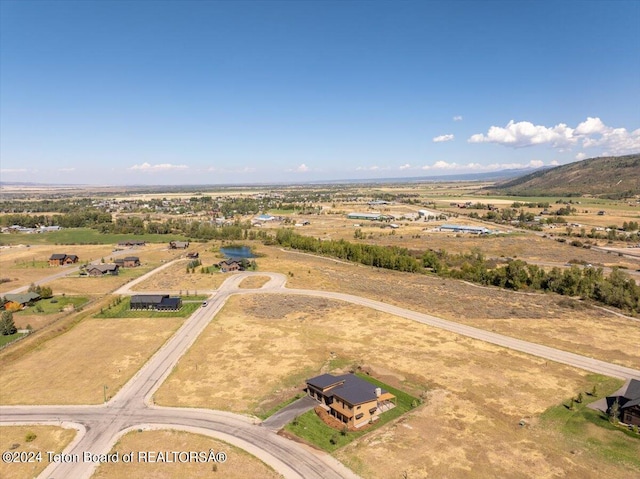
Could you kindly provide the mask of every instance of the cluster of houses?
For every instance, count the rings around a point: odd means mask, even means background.
[[[7,234],[16,233],[25,233],[29,234],[46,233],[51,232],[58,231],[63,228],[59,226],[41,226],[33,228],[29,227],[24,227],[20,225],[12,225],[7,227],[3,227],[1,230],[2,233],[9,233]]]
[[[85,273],[90,276],[95,276],[118,275],[120,268],[128,268],[137,267],[141,265],[139,257],[135,256],[127,256],[127,257],[116,259],[113,263],[97,264],[93,264],[87,265],[84,269]]]
[[[395,407],[395,396],[387,391],[353,374],[335,376],[331,374],[324,374],[306,380],[306,387],[308,395],[316,400],[334,417],[349,427],[358,428],[376,420],[381,413]]]

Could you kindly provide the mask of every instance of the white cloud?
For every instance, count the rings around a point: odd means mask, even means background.
[[[357,166],[356,171],[376,171],[380,169],[380,167],[376,165],[372,166],[366,167],[358,167]]]
[[[75,167],[72,167],[68,168],[61,168],[57,170],[60,172],[72,172],[76,170],[76,168]]]
[[[406,170],[411,168],[411,165],[407,163],[407,164],[402,165],[398,168],[401,170]]]
[[[579,152],[575,157],[575,159],[581,161],[579,160],[583,160],[588,156],[583,152]]]
[[[615,128],[605,125],[600,118],[588,117],[585,121],[581,122],[574,129],[563,123],[550,127],[535,125],[526,121],[516,123],[512,120],[504,127],[491,126],[486,134],[479,133],[471,136],[467,141],[471,143],[494,143],[517,148],[539,145],[548,145],[561,151],[581,143],[582,148],[600,148],[604,154],[616,155],[640,151],[640,129],[629,132],[624,128]]]
[[[145,162],[139,165],[135,165],[129,168],[131,170],[135,170],[151,172],[166,171],[177,170],[181,170],[188,169],[188,165],[175,165],[167,163],[159,164],[152,165],[147,162]]]
[[[512,119],[505,128],[495,126],[491,126],[486,135],[480,134],[474,134],[468,140],[469,143],[497,143],[517,148],[541,144],[550,144],[555,147],[569,146],[576,141],[573,135],[573,129],[562,123],[550,128],[524,121],[515,123]]]
[[[556,160],[552,160],[549,164],[551,166],[559,166],[560,163]]]
[[[0,173],[7,174],[19,173],[23,173],[27,172],[27,169],[21,168],[14,169],[8,168],[10,169],[0,169]]]
[[[445,142],[450,141],[454,139],[454,135],[452,134],[444,134],[446,135],[441,135],[433,138],[433,142]]]
[[[304,164],[299,165],[296,170],[298,172],[307,172],[309,169],[310,168],[306,166],[306,164],[302,163]]]
[[[420,168],[425,171],[434,170],[440,170],[457,171],[472,172],[476,171],[480,172],[485,171],[493,171],[513,169],[539,168],[544,166],[544,162],[540,160],[532,160],[527,163],[494,163],[486,165],[478,163],[457,164],[456,162],[449,163],[445,161],[438,161],[431,165],[425,165]],[[558,165],[557,161],[553,160],[549,165]]]
[[[459,115],[453,117],[453,121],[462,121],[463,119],[463,117]]]

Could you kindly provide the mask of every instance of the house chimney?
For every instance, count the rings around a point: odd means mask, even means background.
[[[375,393],[376,397],[380,397],[381,393],[381,388],[377,387],[376,389],[375,387]]]

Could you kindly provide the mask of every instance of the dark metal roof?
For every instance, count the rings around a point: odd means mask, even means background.
[[[162,303],[165,298],[169,299],[169,295],[132,295],[130,302],[132,304],[137,303],[158,304]]]
[[[375,400],[377,396],[375,395],[376,386],[373,384],[352,374],[347,374],[339,376],[334,376],[330,374],[324,374],[305,381],[310,385],[322,389],[330,387],[332,388],[324,394],[328,397],[337,397],[350,404],[355,405]],[[382,390],[383,394],[388,391]]]
[[[335,388],[332,390],[334,397],[338,397],[351,404],[354,405],[376,400],[376,393],[375,395],[376,386],[371,383],[352,374],[346,374],[348,375],[339,376],[340,379],[344,379],[344,384]],[[383,394],[388,391],[382,390]]]
[[[631,379],[623,396],[625,398],[631,401],[636,400],[640,400],[640,380]]]
[[[52,254],[50,258],[50,260],[63,260],[68,256],[65,254]]]
[[[307,380],[306,383],[320,389],[324,389],[330,386],[335,385],[343,381],[344,380],[340,378],[329,374],[324,374]]]
[[[38,293],[34,292],[25,292],[27,293],[13,294],[6,294],[5,297],[6,300],[20,304],[25,304],[31,301],[39,299],[41,297]]]
[[[139,261],[139,257],[135,256],[128,256],[124,258],[123,261]]]

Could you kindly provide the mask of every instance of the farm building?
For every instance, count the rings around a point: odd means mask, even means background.
[[[394,407],[394,395],[352,374],[347,374],[339,376],[334,376],[330,374],[323,374],[306,381],[308,394],[329,408],[330,414],[349,426],[358,427],[365,425],[371,421],[376,419],[379,414]]]
[[[90,265],[85,268],[86,273],[91,276],[103,276],[108,274],[113,275],[118,275],[120,266],[116,264],[100,264],[98,265]]]
[[[169,244],[169,248],[172,249],[185,249],[189,247],[189,242],[187,241],[171,241]]]
[[[446,224],[439,227],[440,231],[453,232],[463,233],[480,234],[486,234],[491,233],[489,229],[485,227],[480,227],[464,225],[456,225]]]
[[[57,254],[52,254],[49,260],[49,266],[60,266],[68,264],[72,264],[77,263],[79,259],[77,255]]]
[[[267,214],[261,214],[255,218],[256,221],[265,222],[272,221],[276,219],[274,216]]]
[[[378,213],[349,213],[347,216],[348,219],[353,220],[368,220],[372,221],[381,220],[384,218],[382,214]]]
[[[171,297],[167,294],[163,295],[132,295],[130,302],[130,310],[145,310],[168,311],[176,311],[180,309],[182,305],[182,301],[180,297]]]

